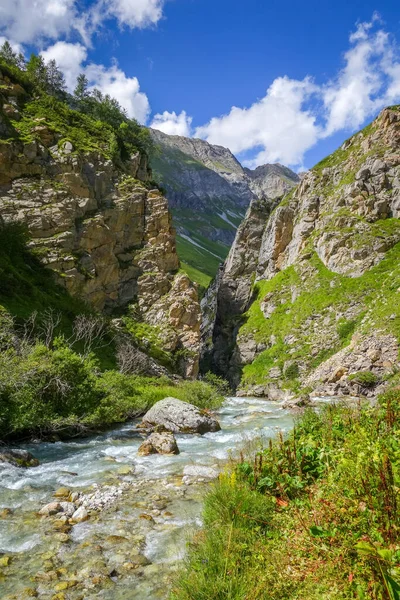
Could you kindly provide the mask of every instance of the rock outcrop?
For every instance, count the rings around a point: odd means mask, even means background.
[[[0,113],[3,125],[0,149],[0,217],[4,222],[21,222],[29,228],[30,246],[46,265],[54,271],[60,284],[72,294],[83,298],[97,310],[109,313],[135,304],[137,317],[151,324],[164,325],[173,333],[173,349],[187,352],[190,360],[181,367],[187,377],[197,376],[198,362],[200,311],[196,288],[187,277],[178,273],[180,264],[176,250],[175,236],[167,201],[160,191],[150,184],[151,173],[145,153],[137,151],[121,165],[110,160],[100,151],[78,151],[71,141],[64,139],[53,124],[44,117],[30,124],[30,142],[17,134],[15,117],[4,112],[6,104],[18,105],[16,86],[0,74],[2,109]]]
[[[216,371],[226,376],[245,393],[278,397],[293,388],[292,380],[313,388],[319,393],[351,393],[361,388],[353,374],[363,371],[371,372],[378,384],[398,367],[396,326],[400,318],[400,284],[397,255],[400,238],[400,111],[397,106],[384,110],[372,124],[345,142],[341,148],[304,175],[299,185],[286,196],[274,210],[252,204],[238,232],[230,253],[213,290],[215,319],[213,325],[207,320],[203,328],[203,353]]]
[[[158,402],[144,415],[141,427],[145,428],[150,427],[160,426],[173,433],[198,433],[202,434],[220,430],[220,426],[217,420],[205,411],[202,411],[195,406],[172,397],[168,397]]]

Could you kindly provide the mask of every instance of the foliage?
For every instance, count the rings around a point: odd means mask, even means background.
[[[359,372],[351,374],[347,377],[349,381],[353,381],[358,384],[364,387],[373,387],[378,383],[379,379],[375,374],[370,371],[359,371]]]
[[[53,59],[46,64],[42,56],[32,54],[27,64],[12,52],[7,41],[0,50],[0,68],[15,81],[22,84],[29,93],[33,93],[33,98],[22,107],[22,122],[13,122],[17,137],[26,142],[35,139],[35,129],[38,120],[52,131],[73,143],[76,151],[86,152],[96,150],[120,166],[136,151],[146,152],[151,150],[151,140],[148,130],[140,126],[136,120],[130,119],[117,100],[108,95],[104,95],[98,90],[89,91],[87,78],[82,74],[78,78],[74,97],[67,95],[64,76]]]
[[[204,409],[215,409],[221,405],[223,398],[215,387],[209,383],[197,381],[182,381],[176,384],[167,378],[149,377],[123,374],[114,370],[101,371],[98,362],[93,354],[85,355],[74,351],[64,338],[56,338],[50,348],[40,341],[28,342],[25,338],[15,345],[13,340],[3,340],[5,349],[0,355],[0,439],[12,438],[55,431],[68,435],[72,432],[101,427],[124,421],[142,414],[156,402],[168,396],[173,396]]]
[[[400,243],[388,251],[380,263],[359,277],[352,278],[332,272],[324,266],[315,253],[310,258],[307,279],[303,281],[301,277],[301,266],[293,265],[280,272],[271,280],[258,282],[254,289],[254,300],[245,316],[245,320],[238,335],[253,336],[257,343],[265,343],[270,347],[256,357],[252,364],[245,366],[243,370],[243,384],[265,383],[269,377],[269,369],[278,365],[282,370],[287,362],[303,363],[306,372],[348,344],[354,333],[367,334],[379,326],[380,332],[393,334],[400,342],[400,319],[398,297],[398,289],[400,285]],[[260,307],[266,297],[277,306],[267,320]],[[351,319],[336,319],[337,314],[346,314],[350,302],[358,310]],[[289,335],[297,340],[292,346],[287,343]],[[273,346],[269,342],[272,335],[274,340]],[[297,291],[293,300],[292,289]]]
[[[394,388],[382,396],[376,408],[368,404],[356,406],[332,405],[319,412],[306,412],[287,439],[280,438],[250,460],[241,459],[230,474],[224,475],[207,497],[204,513],[204,530],[193,540],[185,570],[178,577],[172,596],[174,600],[224,599],[229,600],[260,599],[314,600],[325,598],[332,600],[358,599],[391,600],[398,599],[400,586],[400,513],[398,509],[400,470],[400,388]]]

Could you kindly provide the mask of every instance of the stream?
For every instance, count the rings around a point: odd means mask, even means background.
[[[231,456],[237,456],[240,450],[254,439],[276,437],[278,431],[289,431],[293,425],[293,416],[277,402],[248,398],[228,398],[217,414],[222,431],[202,435],[175,435],[181,454],[138,457],[137,450],[143,440],[136,429],[137,422],[130,422],[103,434],[79,440],[52,443],[44,442],[22,446],[40,460],[40,466],[26,469],[0,463],[0,600],[20,600],[33,597],[52,600],[162,600],[167,598],[173,576],[185,554],[187,542],[201,524],[202,499],[208,484],[202,474],[212,470],[222,470]],[[90,519],[70,527],[56,517],[41,517],[38,512],[42,506],[54,500],[54,493],[61,487],[88,495],[98,494],[105,502],[103,510],[89,512]],[[189,465],[208,467],[191,478],[182,474]]]

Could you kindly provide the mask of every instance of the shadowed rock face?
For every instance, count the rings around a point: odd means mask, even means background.
[[[277,342],[275,334],[260,341],[260,336],[243,327],[244,314],[255,301],[253,283],[275,281],[276,275],[293,266],[299,283],[288,288],[280,287],[280,295],[272,292],[257,302],[267,323],[281,303],[289,301],[293,304],[316,272],[312,261],[315,256],[330,273],[357,279],[381,262],[400,239],[400,110],[394,107],[383,111],[371,126],[346,141],[341,148],[303,176],[298,186],[271,213],[271,205],[263,206],[253,202],[238,232],[227,260],[212,291],[214,313],[202,325],[202,352],[216,371],[227,376],[234,385],[240,385],[242,367],[250,364],[267,349],[273,348]],[[318,315],[304,323],[310,332],[296,332],[280,342],[287,347],[294,346],[293,352],[299,351],[299,336],[313,348],[318,346],[331,353],[338,342],[336,328],[341,320],[355,322],[365,308],[361,302],[355,303],[349,296],[333,321],[328,314]],[[300,362],[300,379],[307,384],[317,385],[317,379],[330,384],[329,392],[339,389],[337,383],[349,370],[351,360],[362,370],[372,368],[381,377],[382,373],[367,355],[374,354],[374,336],[364,339],[361,333],[345,355],[344,370],[335,381],[331,371],[341,372],[337,361],[332,359],[313,379],[307,357]],[[270,375],[258,386],[264,394],[272,397],[283,374],[281,368],[271,364]],[[392,357],[387,363],[386,370],[393,367]],[[390,348],[397,345],[391,337]],[[252,392],[248,386],[243,392]],[[383,298],[376,301],[384,303]]]
[[[167,430],[174,433],[182,432],[185,433],[198,433],[203,434],[209,432],[220,430],[220,425],[216,419],[200,410],[196,407],[188,403],[179,400],[172,397],[169,397],[156,403],[143,417],[143,427],[152,426],[162,426]]]

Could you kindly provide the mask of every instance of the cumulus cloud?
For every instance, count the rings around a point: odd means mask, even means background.
[[[65,76],[67,88],[71,92],[74,90],[79,73],[83,71],[82,63],[87,59],[87,49],[79,43],[74,44],[60,41],[41,52],[41,53],[46,63],[54,59]]]
[[[126,26],[130,28],[143,28],[155,25],[162,17],[164,0],[94,0],[88,4],[86,10],[80,10],[82,6],[79,0],[0,0],[0,32],[17,43],[38,44],[43,40],[56,40],[77,32],[85,43],[89,45],[91,35],[106,21],[110,19],[116,19],[121,26]]]
[[[326,111],[326,120],[325,135],[327,136],[342,129],[348,129],[353,130],[361,126],[368,117],[372,115],[386,104],[391,95],[394,100],[398,93],[400,82],[399,64],[396,65],[397,48],[388,33],[381,29],[373,33],[372,29],[374,22],[379,21],[376,15],[371,22],[359,24],[356,30],[350,37],[351,48],[344,55],[345,65],[336,79],[321,87],[321,93]]]
[[[0,30],[3,34],[6,33],[8,38],[13,40],[18,43],[33,43],[43,38],[52,39],[56,39],[61,35],[69,33],[70,30],[81,21],[76,8],[76,0],[1,0],[0,7]]]
[[[234,154],[259,147],[263,148],[252,161],[248,161],[248,165],[252,167],[267,162],[282,162],[286,164],[297,164],[301,162],[304,152],[316,143],[319,133],[319,128],[316,123],[316,117],[308,110],[304,108],[304,104],[316,90],[311,80],[307,78],[302,81],[293,80],[286,77],[280,77],[275,80],[267,91],[266,96],[248,108],[233,107],[228,115],[218,118],[213,118],[207,125],[197,128],[196,136],[204,138],[211,143],[228,146]]]
[[[161,114],[156,114],[150,126],[151,127],[170,135],[190,136],[192,117],[188,116],[184,110],[179,114],[172,112],[165,111]]]
[[[121,25],[126,25],[132,28],[145,28],[156,24],[162,17],[164,0],[110,0],[100,5],[103,12],[106,6],[105,12],[117,18]]]
[[[317,83],[310,77],[298,81],[284,77],[277,78],[268,89],[265,96],[247,108],[232,107],[228,114],[214,118],[207,124],[197,128],[195,134],[212,143],[228,146],[234,153],[251,152],[256,156],[246,164],[252,167],[268,162],[282,162],[293,166],[302,164],[305,152],[322,139],[342,130],[354,131],[386,105],[400,100],[400,72],[399,49],[394,40],[381,26],[378,15],[374,15],[370,22],[359,24],[349,38],[349,49],[344,55],[344,65],[336,77],[327,82]]]

